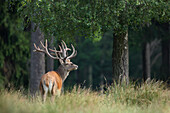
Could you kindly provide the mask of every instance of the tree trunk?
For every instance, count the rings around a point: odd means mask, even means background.
[[[39,84],[41,76],[45,73],[45,57],[44,53],[34,52],[33,53],[34,48],[33,44],[34,42],[37,46],[41,47],[40,41],[44,42],[44,37],[39,28],[40,27],[38,27],[35,32],[32,31],[31,34],[31,65],[30,80],[30,92],[32,96],[35,96],[36,93],[39,89]],[[31,27],[33,31],[34,29],[35,28],[35,24],[33,23],[31,23]]]
[[[151,78],[150,71],[151,73],[151,69],[150,65],[151,67],[150,62],[150,46],[149,42],[144,42],[143,47],[143,78],[145,82],[147,80],[148,82]]]
[[[162,40],[162,69],[161,78],[164,80],[168,80],[168,77],[170,77],[170,39],[168,40]]]
[[[113,38],[114,36],[113,45],[112,61],[113,69],[113,78],[117,80],[120,80],[118,81],[122,84],[128,84],[129,82],[129,62],[128,47],[128,32],[124,33],[122,33],[122,34],[118,36],[114,34],[112,35],[114,35]]]
[[[48,56],[47,57],[47,61],[46,59],[47,63],[46,62],[47,66],[46,68],[48,73],[48,71],[53,71],[54,69],[54,60]],[[53,48],[53,46],[54,38],[52,36],[50,43],[48,44],[49,46],[49,48]]]

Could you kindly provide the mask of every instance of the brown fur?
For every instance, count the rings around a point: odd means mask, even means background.
[[[49,86],[49,84],[50,80],[51,80],[53,84],[52,89],[50,93],[52,94],[52,100],[53,102],[56,95],[60,96],[62,85],[62,79],[60,75],[56,72],[55,71],[51,71],[45,74],[41,77],[40,86],[39,84],[40,91],[44,102],[46,98],[45,90],[44,92],[43,85],[43,84],[45,80],[45,84],[48,88]]]

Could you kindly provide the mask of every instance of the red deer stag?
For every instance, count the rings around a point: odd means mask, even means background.
[[[56,71],[50,71],[43,75],[42,75],[41,79],[40,84],[39,86],[42,97],[42,101],[45,102],[47,94],[48,93],[49,93],[53,96],[51,96],[51,101],[54,101],[56,95],[60,96],[61,92],[62,84],[65,80],[69,74],[69,72],[73,70],[77,70],[78,66],[74,64],[69,60],[77,55],[77,52],[72,44],[71,44],[73,51],[71,55],[69,57],[68,54],[67,50],[71,51],[71,49],[69,48],[67,48],[67,46],[63,40],[61,43],[61,47],[59,44],[60,51],[57,51],[55,47],[53,48],[55,49],[48,49],[52,52],[51,53],[48,51],[47,44],[47,39],[44,46],[40,40],[41,46],[42,44],[43,49],[41,49],[34,44],[35,49],[34,52],[41,52],[45,53],[50,57],[54,59],[58,59],[61,65],[60,65]]]

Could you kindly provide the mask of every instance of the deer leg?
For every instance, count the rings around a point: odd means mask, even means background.
[[[46,100],[47,92],[44,92],[43,96],[42,94],[42,101],[45,102]]]
[[[42,101],[44,102],[44,96],[45,92],[43,88],[42,82],[40,82],[39,89],[40,89]]]
[[[51,98],[51,102],[54,102],[55,98],[56,94],[55,96],[55,91],[53,87]]]
[[[54,102],[56,94],[56,84],[55,86],[56,83],[54,81],[51,93],[51,101]]]
[[[52,95],[51,98],[51,102],[54,103],[55,99],[55,95]]]

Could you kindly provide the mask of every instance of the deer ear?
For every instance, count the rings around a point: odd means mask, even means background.
[[[61,65],[64,64],[63,60],[59,59],[59,61]]]

